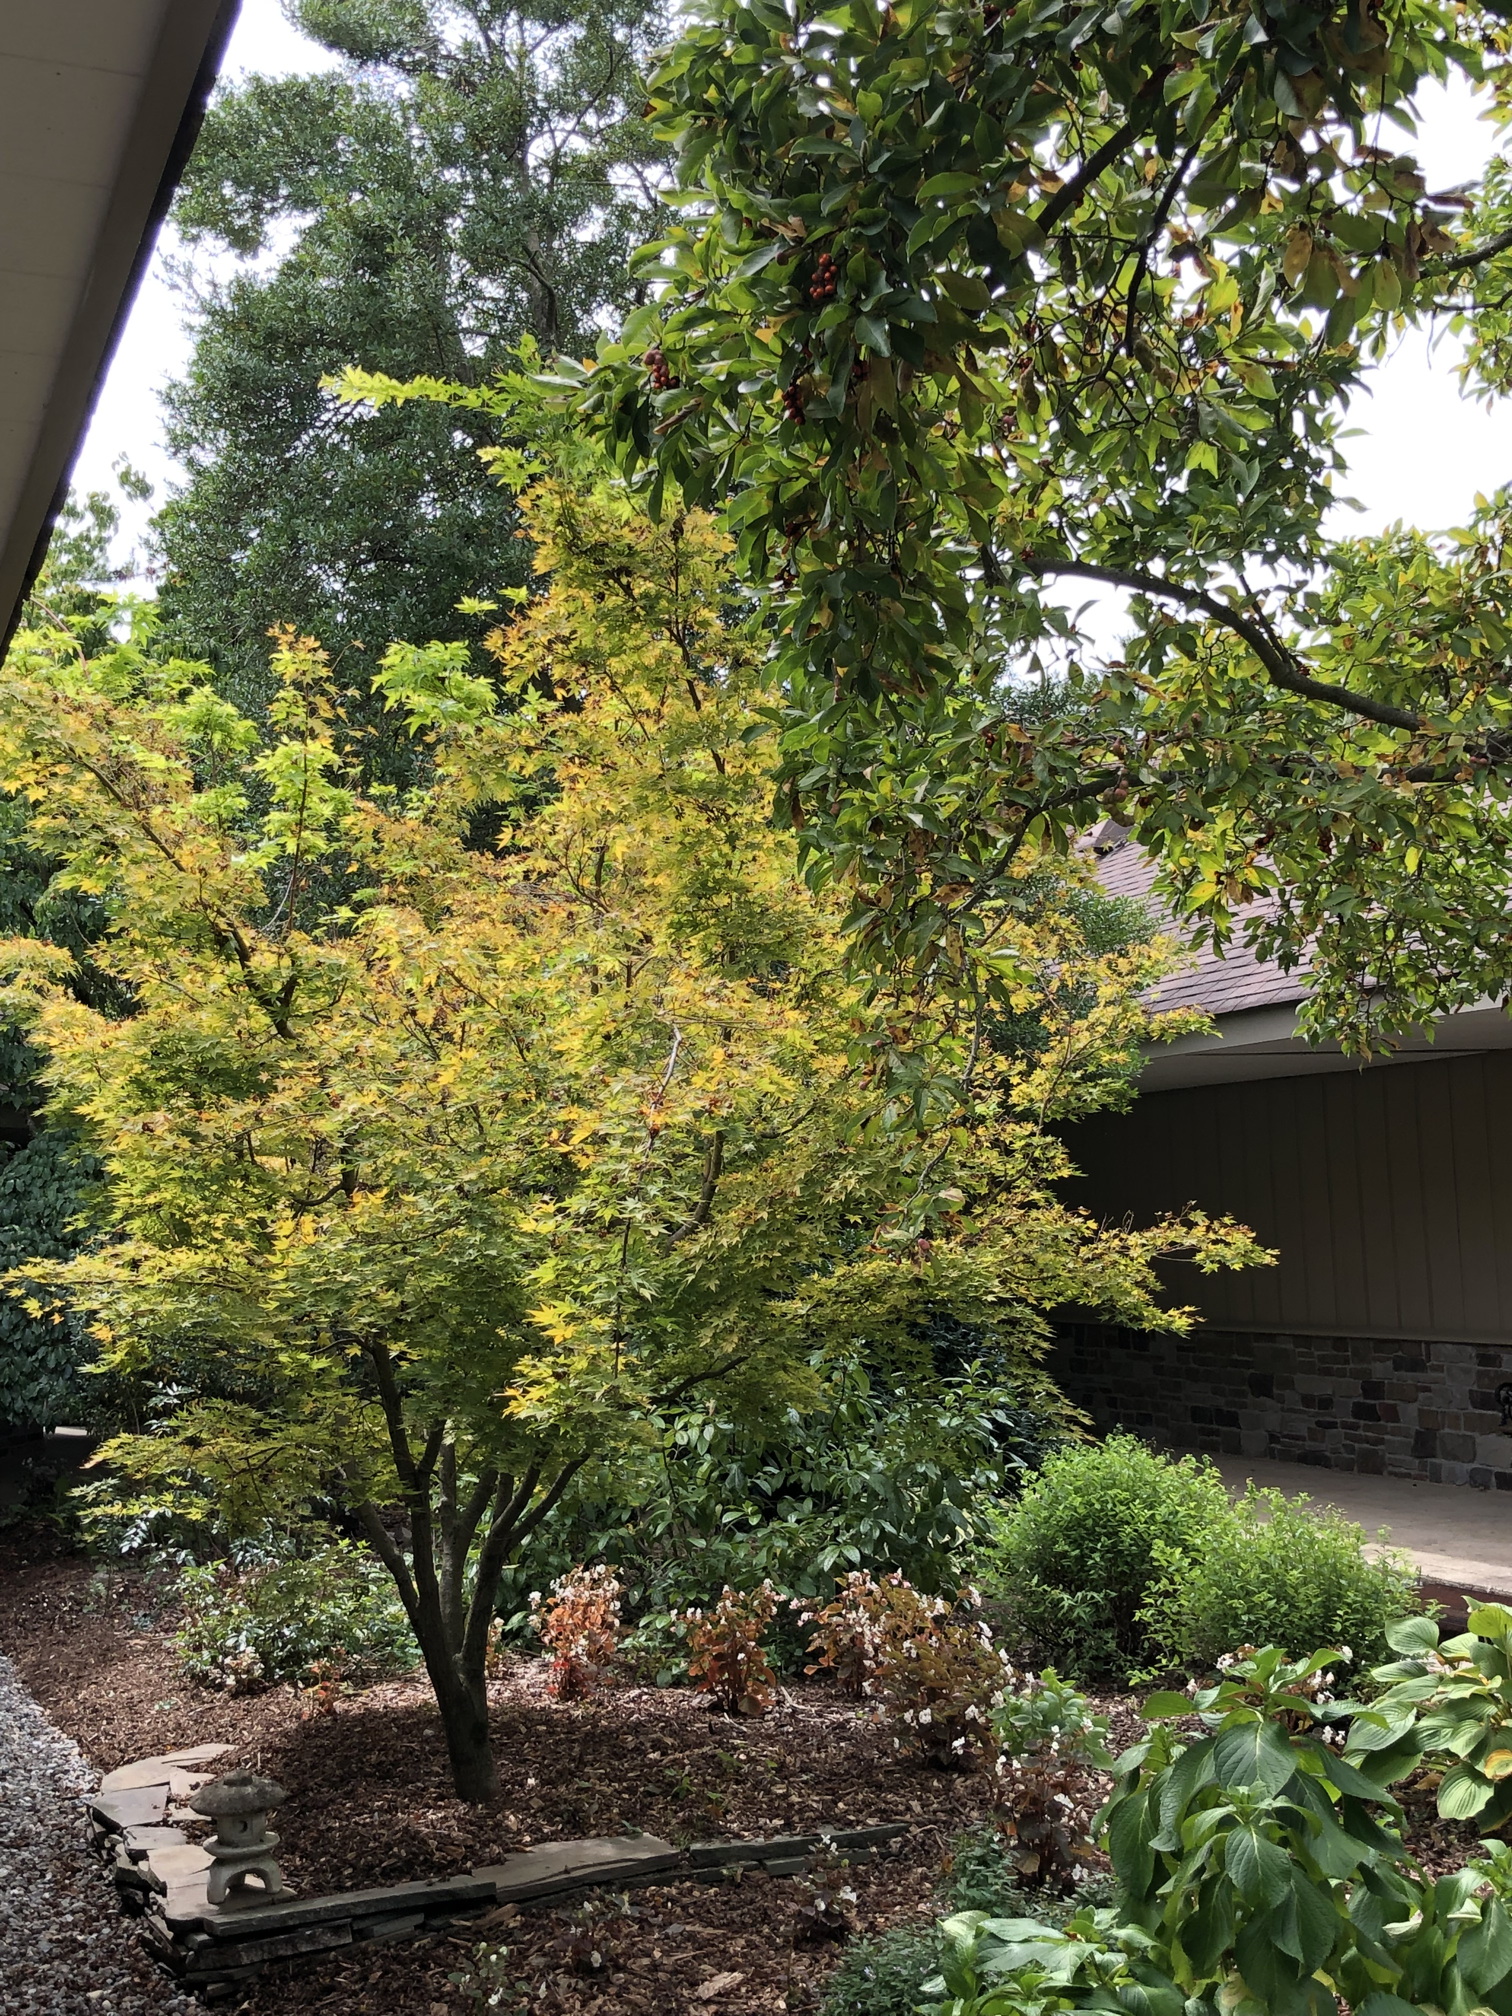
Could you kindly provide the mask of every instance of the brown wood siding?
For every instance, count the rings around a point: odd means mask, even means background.
[[[1209,1277],[1174,1268],[1171,1286],[1215,1325],[1271,1331],[1501,1343],[1512,1341],[1512,1053],[1490,1051],[1483,1056],[1149,1094],[1124,1115],[1100,1115],[1069,1130],[1069,1144],[1083,1172],[1075,1197],[1106,1217],[1137,1219],[1192,1204],[1246,1222],[1281,1257],[1276,1267]]]

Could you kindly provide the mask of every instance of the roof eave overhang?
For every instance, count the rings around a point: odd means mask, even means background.
[[[1141,1093],[1387,1067],[1414,1062],[1430,1062],[1512,1048],[1512,1014],[1488,1002],[1437,1020],[1429,1031],[1404,1039],[1389,1055],[1368,1061],[1344,1053],[1336,1043],[1310,1043],[1297,1033],[1300,1001],[1239,1011],[1217,1018],[1211,1033],[1185,1036],[1147,1048],[1139,1082]]]
[[[0,526],[0,653],[9,642],[46,550],[98,392],[175,189],[196,138],[240,0],[167,0],[151,64],[141,82],[116,174],[65,340],[59,352],[38,434],[8,522]]]

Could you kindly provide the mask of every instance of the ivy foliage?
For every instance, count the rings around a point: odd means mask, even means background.
[[[1461,535],[1333,541],[1325,530],[1344,411],[1402,318],[1463,302],[1463,271],[1483,272],[1487,337],[1475,367],[1498,383],[1507,245],[1476,237],[1508,204],[1503,173],[1468,217],[1466,196],[1429,191],[1414,151],[1413,105],[1423,84],[1455,74],[1506,92],[1508,32],[1501,7],[1430,0],[1318,6],[1313,0],[986,0],[843,0],[716,0],[697,15],[652,82],[653,125],[678,150],[677,224],[640,255],[653,297],[586,366],[562,360],[546,389],[596,428],[650,499],[721,504],[769,617],[785,718],[781,801],[815,874],[853,888],[855,940],[877,968],[950,975],[985,900],[1025,860],[1063,852],[1110,810],[1160,859],[1166,891],[1220,943],[1259,895],[1280,896],[1248,928],[1262,954],[1313,964],[1307,1022],[1367,1051],[1418,1020],[1506,990],[1512,634],[1502,564],[1508,501],[1493,498]],[[1132,630],[1120,660],[1089,668],[1058,598],[1084,582],[1126,590]],[[1077,705],[1026,721],[1012,703],[1013,681],[1065,667]]]

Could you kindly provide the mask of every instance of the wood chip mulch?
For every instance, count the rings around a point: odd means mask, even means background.
[[[151,1754],[217,1741],[233,1746],[217,1769],[250,1764],[289,1791],[276,1821],[286,1877],[306,1895],[459,1872],[543,1841],[639,1830],[677,1842],[794,1833],[904,1819],[913,1825],[901,1852],[848,1872],[850,1923],[858,1935],[931,1919],[949,1840],[985,1813],[985,1786],[969,1775],[934,1772],[896,1754],[889,1736],[823,1685],[789,1687],[777,1711],[757,1722],[713,1716],[689,1690],[623,1687],[586,1704],[556,1704],[544,1691],[544,1662],[517,1660],[491,1692],[501,1797],[494,1808],[466,1807],[452,1795],[437,1715],[423,1679],[389,1683],[341,1698],[332,1711],[301,1720],[301,1702],[287,1689],[234,1698],[197,1689],[176,1668],[152,1590],[131,1574],[64,1558],[27,1565],[0,1563],[0,1646],[42,1706],[102,1771]],[[750,1874],[714,1887],[686,1882],[523,1913],[491,1936],[506,1939],[532,2009],[598,2016],[737,2016],[813,2008],[838,1950],[827,1941],[807,1945],[802,1883]],[[240,2006],[264,2016],[323,2009],[345,2016],[450,2016],[474,2006],[447,1977],[466,1969],[477,1937],[471,1934],[308,1963],[285,1979],[264,1978]]]

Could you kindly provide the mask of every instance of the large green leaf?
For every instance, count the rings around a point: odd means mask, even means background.
[[[1461,1936],[1456,1957],[1468,1980],[1477,1991],[1485,1992],[1504,1979],[1512,1969],[1512,1921],[1500,1900],[1493,1896],[1484,1907],[1480,1922]]]
[[[1228,1837],[1226,1867],[1245,1904],[1252,1908],[1277,1906],[1290,1894],[1293,1865],[1287,1851],[1264,1836],[1254,1827],[1244,1826]]]
[[[1239,1787],[1257,1787],[1269,1793],[1279,1793],[1297,1769],[1297,1757],[1283,1730],[1273,1722],[1256,1720],[1222,1731],[1215,1740],[1212,1771],[1220,1784]]]
[[[1386,1627],[1385,1636],[1388,1644],[1394,1650],[1405,1655],[1431,1651],[1437,1648],[1439,1640],[1438,1624],[1433,1618],[1417,1615],[1396,1620]]]
[[[1492,1799],[1495,1788],[1491,1782],[1472,1767],[1460,1764],[1445,1774],[1438,1792],[1438,1811],[1444,1818],[1458,1820],[1469,1819],[1482,1810]]]

